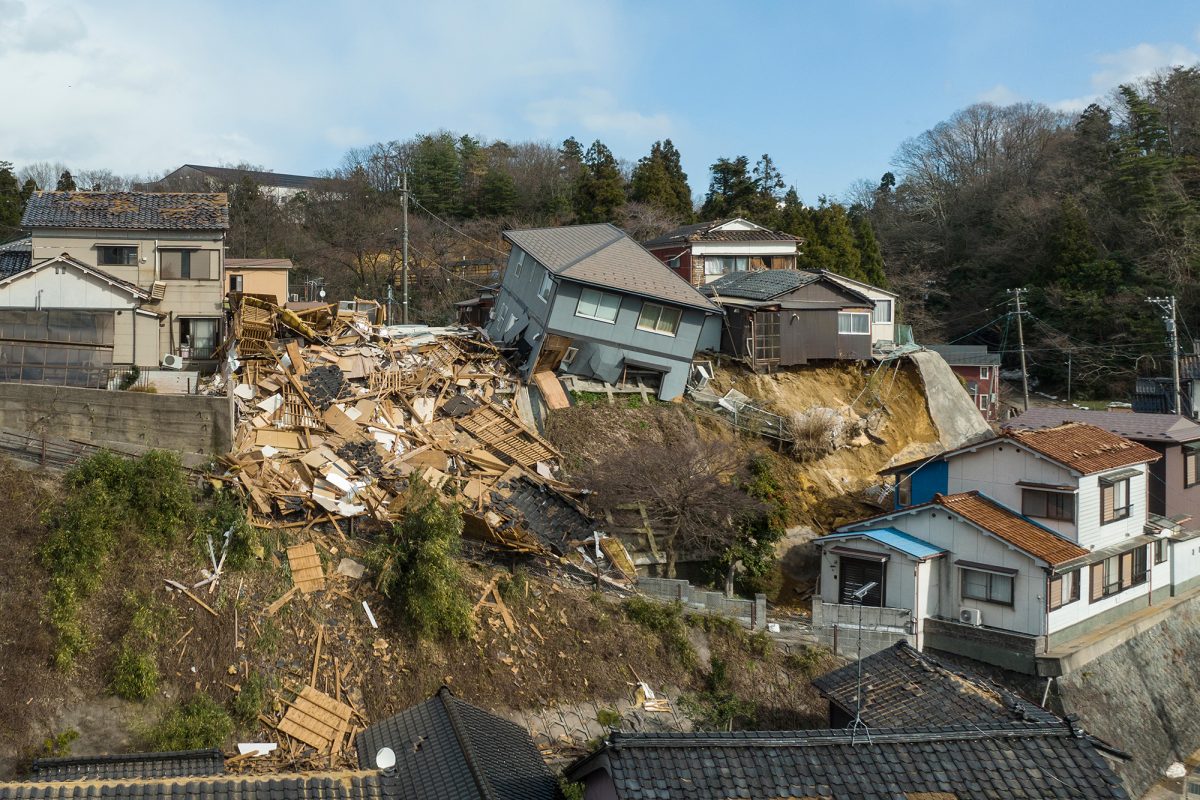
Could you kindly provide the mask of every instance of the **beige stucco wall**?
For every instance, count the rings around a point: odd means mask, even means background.
[[[285,269],[227,267],[225,284],[228,288],[232,276],[242,276],[243,280],[242,292],[249,294],[267,294],[275,296],[277,303],[286,303],[288,298],[288,279],[289,271]]]

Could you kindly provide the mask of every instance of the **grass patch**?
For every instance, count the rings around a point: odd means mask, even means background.
[[[705,687],[703,691],[681,697],[680,705],[692,720],[697,730],[711,730],[732,731],[737,723],[753,723],[755,704],[739,697],[732,689],[726,662],[714,656],[710,661],[710,669],[705,678]]]
[[[74,729],[70,729],[45,737],[37,758],[61,758],[71,755],[71,745],[79,738],[79,732]]]
[[[144,744],[153,751],[162,752],[221,747],[234,730],[234,722],[227,710],[206,694],[197,694],[187,701],[171,707],[156,724],[144,733]]]
[[[669,604],[646,599],[636,595],[626,599],[622,606],[627,618],[636,624],[657,635],[668,652],[687,668],[693,668],[697,662],[696,654],[688,637],[682,604],[677,601]]]
[[[151,697],[158,690],[159,673],[154,655],[138,650],[128,644],[123,644],[114,665],[110,688],[114,694],[126,700],[143,701]]]
[[[249,676],[245,682],[241,684],[240,690],[232,701],[232,713],[235,720],[245,726],[253,725],[266,705],[270,688],[270,682],[260,673],[255,672]]]
[[[618,728],[622,721],[622,716],[618,711],[608,708],[603,708],[598,711],[596,719],[599,724],[607,728]]]
[[[512,605],[524,601],[528,587],[528,581],[523,569],[518,569],[509,575],[501,575],[497,581],[496,588],[501,597],[507,604]]]

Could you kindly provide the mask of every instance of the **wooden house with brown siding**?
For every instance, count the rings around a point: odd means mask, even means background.
[[[694,286],[699,287],[717,280],[726,275],[759,270],[796,269],[798,250],[803,240],[790,234],[771,230],[741,217],[687,225],[643,243],[644,247],[676,273]]]
[[[799,270],[769,270],[728,274],[702,287],[701,291],[726,312],[720,351],[744,360],[755,370],[802,365],[814,360],[845,359],[870,359],[873,302],[864,294],[843,285],[825,275]]]

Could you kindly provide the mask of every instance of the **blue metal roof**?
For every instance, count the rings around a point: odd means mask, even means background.
[[[922,560],[945,553],[946,549],[937,547],[929,543],[894,528],[888,527],[868,530],[837,533],[818,538],[817,542],[833,541],[851,538],[866,538],[890,549],[898,551],[918,560]]]

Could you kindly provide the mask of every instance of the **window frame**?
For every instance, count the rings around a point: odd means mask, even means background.
[[[1107,480],[1101,477],[1098,482],[1101,493],[1100,502],[1100,522],[1102,526],[1130,518],[1132,514],[1133,501],[1131,491],[1131,478],[1127,477],[1115,480]],[[1113,491],[1113,514],[1112,518],[1106,518],[1106,509],[1105,492]],[[1117,506],[1117,488],[1123,484],[1124,500],[1124,506]]]
[[[548,303],[553,290],[554,283],[551,271],[547,270],[544,273],[542,282],[537,294],[538,298],[542,301]]]
[[[1156,565],[1164,563],[1168,560],[1169,554],[1169,540],[1165,537],[1156,540],[1153,544],[1154,553],[1152,562]]]
[[[1184,457],[1183,466],[1184,488],[1186,489],[1200,484],[1200,447],[1194,449],[1186,445],[1182,448]],[[1192,479],[1189,483],[1189,468]]]
[[[1089,602],[1094,603],[1144,584],[1148,581],[1150,572],[1149,557],[1147,553],[1147,544],[1116,554],[1089,565]],[[1141,563],[1141,572],[1138,571],[1139,559]],[[1128,571],[1126,569],[1126,557],[1128,557]],[[1099,570],[1100,581],[1096,579]]]
[[[896,502],[899,507],[906,507],[912,505],[912,473],[906,473],[898,475],[895,488],[895,498]]]
[[[872,313],[872,324],[892,324],[894,320],[894,300],[886,298],[874,300],[875,304]],[[880,319],[876,318],[878,312],[883,307],[887,307],[887,314],[885,319]]]
[[[979,371],[979,380],[988,380],[990,377],[990,366],[980,366]]]
[[[97,266],[135,266],[139,263],[140,253],[138,245],[104,245],[98,244],[95,246],[97,254],[96,258]],[[125,251],[126,260],[107,260],[103,257],[106,253],[112,251]],[[132,260],[129,259],[131,255]]]
[[[649,301],[643,301],[636,325],[638,330],[659,335],[674,337],[677,335],[682,318],[682,309]],[[663,312],[670,312],[675,314],[674,323],[670,331],[658,330],[659,323],[663,320]],[[654,317],[653,324],[644,324],[647,317],[647,312],[655,308],[659,311]]]
[[[995,572],[977,568],[960,566],[959,571],[960,596],[963,601],[981,602],[1013,608],[1015,604],[1016,587],[1015,583],[1016,575],[1004,572]],[[968,573],[973,573],[985,577],[985,596],[980,596],[968,594]],[[1008,584],[1008,600],[997,599],[993,584],[996,579],[1006,580]]]
[[[837,331],[838,335],[865,335],[870,336],[872,333],[872,312],[852,311],[838,311],[837,324]],[[867,319],[867,329],[864,331],[855,331],[852,320],[856,317],[861,317]],[[850,330],[842,331],[842,322],[843,318],[851,320]]]
[[[615,324],[619,315],[621,304],[621,296],[588,287],[582,287],[576,303],[575,316],[608,324]],[[615,298],[617,304],[611,320],[602,316],[589,314],[581,312],[580,308],[585,299],[584,295],[590,292],[596,294],[596,301],[595,305],[597,312],[604,307],[603,301],[605,297]]]
[[[1047,490],[1022,487],[1021,494],[1021,514],[1028,517],[1074,523],[1076,515],[1076,498],[1074,493],[1062,492],[1055,492]],[[1069,499],[1069,514],[1065,516],[1050,514],[1050,505],[1048,501],[1052,497],[1056,498],[1056,505],[1061,508],[1064,504],[1063,500]],[[1040,496],[1043,500],[1041,508],[1042,513],[1036,513],[1039,509],[1031,507],[1028,501]]]
[[[1080,600],[1080,586],[1081,570],[1077,568],[1068,572],[1052,576],[1047,580],[1047,611],[1057,610]],[[1059,585],[1057,604],[1055,600],[1055,584]],[[1061,590],[1063,583],[1069,581],[1066,593]]]

